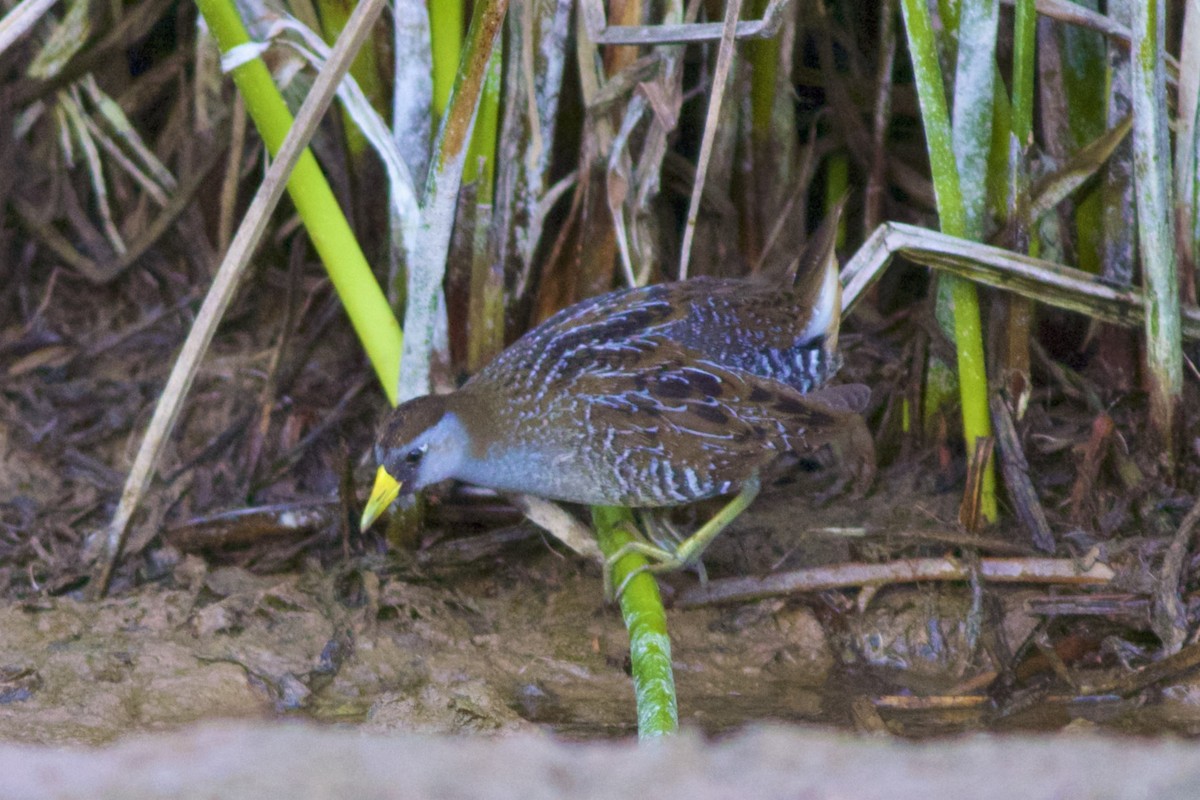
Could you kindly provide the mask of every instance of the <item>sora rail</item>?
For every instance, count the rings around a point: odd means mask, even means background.
[[[611,292],[568,307],[524,335],[452,394],[418,397],[391,411],[374,448],[379,471],[361,523],[367,528],[399,495],[451,478],[494,489],[583,504],[640,507],[674,506],[737,492],[738,496],[723,513],[674,550],[645,547],[666,568],[695,562],[705,546],[757,493],[760,473],[784,456],[812,454],[827,443],[858,460],[851,468],[864,489],[875,469],[870,437],[859,415],[870,394],[861,384],[821,388],[838,369],[837,336],[840,317],[840,287],[833,247],[836,215],[826,220],[792,268],[776,280],[703,278]]]

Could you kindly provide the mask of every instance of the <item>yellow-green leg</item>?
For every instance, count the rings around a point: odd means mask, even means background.
[[[651,544],[672,553],[680,544],[688,538],[686,534],[674,525],[670,520],[669,509],[655,508],[651,509],[640,509],[636,514],[637,523],[645,539]],[[702,557],[689,564],[688,568],[694,571],[702,584],[707,583],[707,576]]]
[[[603,579],[606,591],[613,590],[612,597],[619,598],[630,579],[642,570],[632,573],[624,579],[619,587],[612,587],[612,573],[614,565],[626,554],[636,552],[655,562],[644,569],[656,574],[688,567],[698,563],[703,553],[719,533],[747,508],[760,491],[761,485],[758,476],[753,476],[742,485],[737,495],[693,534],[678,544],[673,550],[644,541],[636,541],[627,543],[611,556],[605,559]]]

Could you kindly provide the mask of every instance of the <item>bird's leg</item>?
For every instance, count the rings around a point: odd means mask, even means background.
[[[680,569],[698,563],[701,556],[717,535],[748,507],[758,494],[761,486],[758,476],[754,475],[744,483],[736,496],[694,533],[672,549],[641,541],[630,542],[620,548],[612,556],[605,559],[604,570],[604,584],[607,591],[612,585],[612,573],[616,563],[628,553],[637,553],[654,562],[629,574],[619,587],[613,589],[613,598],[619,598],[631,578],[645,569],[655,574]]]
[[[671,521],[668,509],[644,509],[636,513],[645,536],[654,545],[666,552],[674,552],[689,537]],[[702,585],[707,582],[707,575],[702,559],[697,558],[695,562],[686,566],[696,571]]]
[[[673,549],[681,543],[686,537],[680,529],[670,520],[669,509],[654,508],[635,509],[635,513],[644,536],[653,544],[665,549]]]

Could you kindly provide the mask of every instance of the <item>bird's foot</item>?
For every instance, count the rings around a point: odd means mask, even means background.
[[[707,577],[700,560],[703,553],[719,533],[733,521],[755,499],[761,487],[759,479],[757,474],[744,482],[738,494],[691,536],[684,538],[672,547],[639,539],[625,544],[604,561],[603,578],[607,599],[619,601],[630,581],[643,572],[658,574],[698,566],[702,581]],[[631,554],[639,554],[652,563],[639,566],[623,578],[619,586],[614,586],[615,567],[620,560]]]
[[[645,541],[631,541],[622,546],[611,556],[604,559],[602,580],[607,601],[619,601],[632,580],[639,575],[646,572],[657,574],[684,569],[690,565],[679,557],[677,550],[666,549]],[[649,563],[642,564],[631,570],[622,579],[619,585],[614,585],[616,564],[626,556],[632,554],[639,554]]]
[[[673,568],[694,570],[702,584],[707,583],[707,575],[703,561],[699,556],[691,563],[682,563],[677,553],[680,546],[689,539],[689,535],[672,521],[668,509],[643,509],[636,513],[643,538],[662,552],[671,554],[670,561],[679,563]],[[664,559],[650,555],[658,563],[663,563]],[[670,567],[661,571],[671,571]]]

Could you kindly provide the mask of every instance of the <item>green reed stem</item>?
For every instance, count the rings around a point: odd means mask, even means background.
[[[944,233],[964,237],[968,234],[967,217],[955,154],[940,65],[928,6],[921,0],[901,0],[926,138],[941,227]],[[974,451],[976,439],[991,435],[988,390],[978,300],[974,286],[957,278],[947,278],[953,303],[954,329],[965,438],[969,453]],[[994,463],[989,460],[984,477],[980,509],[985,519],[991,521],[997,517]]]
[[[439,117],[445,112],[460,63],[463,45],[465,13],[464,0],[441,0],[429,3],[433,88],[433,107],[435,115]]]
[[[644,741],[676,733],[678,729],[678,712],[671,658],[671,650],[664,609],[656,580],[652,574],[644,570],[647,565],[646,559],[638,553],[628,553],[616,563],[612,573],[613,586],[626,585],[619,601],[623,617],[630,639],[631,662],[637,709],[639,738]],[[610,557],[634,539],[627,528],[633,523],[632,513],[626,508],[594,506],[591,511],[599,545],[606,558]]]
[[[362,252],[354,235],[310,149],[305,149],[288,182],[288,192],[345,308],[351,322],[390,401],[395,403],[403,338],[400,327]],[[294,120],[263,61],[256,56],[234,68],[231,75],[260,134],[272,155],[277,151]],[[227,0],[197,0],[197,4],[223,53],[250,41],[237,9]]]
[[[387,95],[388,88],[382,80],[377,57],[377,38],[386,37],[384,26],[377,25],[373,35],[359,51],[349,72],[377,112],[384,113],[387,103],[383,100]],[[342,31],[354,6],[337,0],[316,0],[323,37],[331,47]],[[347,109],[342,108],[342,117],[347,150],[355,158],[360,157],[367,149],[368,143]]]

